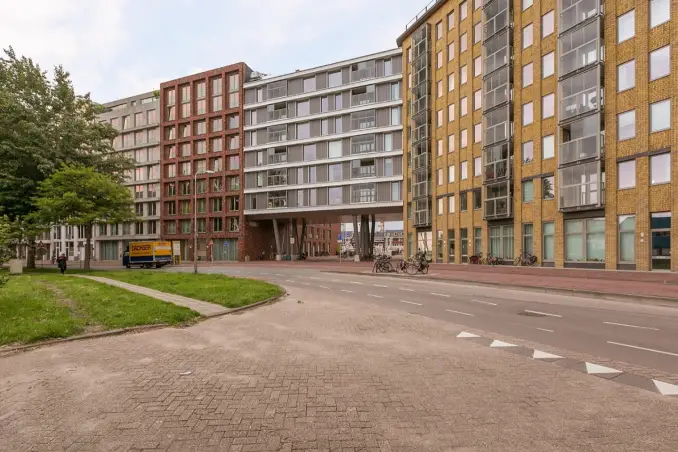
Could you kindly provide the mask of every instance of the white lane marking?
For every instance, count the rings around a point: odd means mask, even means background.
[[[553,333],[555,331],[553,330],[542,328],[536,328],[536,329],[541,331]]]
[[[306,286],[310,286],[310,284],[309,283],[303,282],[302,284]]]
[[[340,282],[340,280],[334,279],[332,279],[331,282],[335,282],[336,283]]]
[[[378,295],[370,294],[366,294],[367,296],[377,298],[383,298],[382,296]]]
[[[663,395],[678,395],[678,386],[660,381],[656,380],[653,381],[658,391]]]
[[[481,336],[479,336],[475,334],[466,332],[461,332],[455,337],[460,338],[477,338]]]
[[[320,280],[320,278],[314,277],[308,277],[309,279],[316,280]]]
[[[402,287],[398,289],[405,291],[414,292],[414,289],[404,288],[402,288]]]
[[[324,289],[328,289],[329,290],[330,288],[326,286],[320,285],[319,287]]]
[[[493,340],[493,341],[490,345],[491,348],[497,348],[512,347],[516,347],[517,345],[509,343],[499,340]]]
[[[362,285],[364,283],[357,281],[349,281],[354,284]]]
[[[533,353],[533,359],[562,359],[562,356],[557,355],[541,351],[535,349]]]
[[[378,287],[385,288],[389,287],[387,285],[373,284],[373,286]]]
[[[619,326],[627,327],[631,328],[642,329],[658,331],[660,330],[656,328],[639,326],[627,324],[618,323],[610,322],[602,322],[605,324]]]
[[[585,362],[586,370],[588,374],[603,374],[618,373],[622,373],[622,371],[607,367],[587,362]]]
[[[489,305],[493,306],[497,306],[497,304],[496,303],[480,300],[473,299],[470,301],[477,303]]]
[[[678,357],[678,354],[659,350],[641,347],[632,345],[615,342],[609,341],[606,343],[610,344],[627,347],[646,351],[673,356]]]
[[[283,276],[283,274],[276,273],[273,275],[278,276]]]
[[[449,312],[462,315],[474,317],[474,315],[472,314],[458,311],[446,309],[447,312]]]
[[[343,292],[349,293],[353,293],[353,291],[344,289],[340,290]]]
[[[562,316],[560,315],[548,313],[538,311],[528,310],[523,311],[525,312],[535,314],[543,315],[553,317],[561,318]]]
[[[262,275],[268,275],[268,272],[261,272]]]
[[[430,293],[431,295],[443,297],[449,298],[450,296],[451,295],[436,293]]]
[[[404,303],[418,306],[422,306],[422,304],[409,301],[405,300],[400,300],[401,303]]]
[[[288,282],[294,282],[294,280],[288,279],[284,281]]]

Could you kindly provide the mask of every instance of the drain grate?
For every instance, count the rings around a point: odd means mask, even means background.
[[[531,312],[522,311],[518,313],[518,315],[536,317],[546,317],[546,315],[532,312]]]

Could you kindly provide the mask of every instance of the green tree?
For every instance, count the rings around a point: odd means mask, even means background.
[[[38,224],[64,224],[80,226],[84,226],[86,243],[85,250],[84,270],[90,270],[92,232],[94,224],[109,223],[119,223],[135,219],[135,214],[133,208],[133,199],[129,190],[109,175],[98,172],[94,169],[78,165],[66,165],[39,184],[36,197],[34,201],[37,209],[33,216]]]
[[[17,56],[11,46],[0,59],[0,215],[7,215],[11,221],[26,222],[35,208],[31,200],[37,193],[38,185],[64,164],[76,164],[94,168],[100,172],[121,179],[125,170],[133,164],[121,154],[113,152],[112,141],[118,133],[110,124],[100,122],[96,117],[104,108],[90,100],[89,94],[77,95],[71,82],[69,73],[60,66],[54,68],[52,79],[36,64],[29,58]],[[21,229],[26,234],[21,240],[29,245],[28,266],[34,267],[36,228],[29,224],[24,224]]]

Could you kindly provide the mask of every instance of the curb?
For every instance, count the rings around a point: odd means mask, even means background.
[[[162,324],[144,325],[140,326],[117,329],[94,333],[80,335],[59,339],[55,339],[2,349],[0,347],[0,356],[16,352],[24,351],[45,346],[57,345],[59,344],[84,340],[115,336],[130,333],[138,333],[168,327],[170,324]]]
[[[440,278],[425,276],[417,276],[403,275],[395,276],[391,274],[350,272],[324,271],[322,273],[346,274],[363,276],[382,277],[390,277],[405,278],[413,280],[419,279],[454,284],[468,285],[494,288],[499,287],[509,288],[512,290],[519,290],[540,293],[547,293],[570,296],[579,296],[627,302],[628,301],[650,303],[661,306],[674,307],[678,304],[678,298],[665,297],[646,295],[637,295],[594,291],[577,289],[569,289],[553,287],[525,286],[525,285],[506,283],[496,283],[480,281],[459,280]]]
[[[248,305],[230,309],[227,311],[199,317],[205,320],[223,316],[245,311],[258,307],[262,305],[275,302],[287,295],[287,291],[281,287],[283,291],[282,293],[276,296]]]

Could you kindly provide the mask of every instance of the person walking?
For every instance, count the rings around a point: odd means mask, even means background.
[[[58,268],[60,269],[60,274],[64,274],[67,268],[67,259],[66,255],[62,253],[57,259]]]

